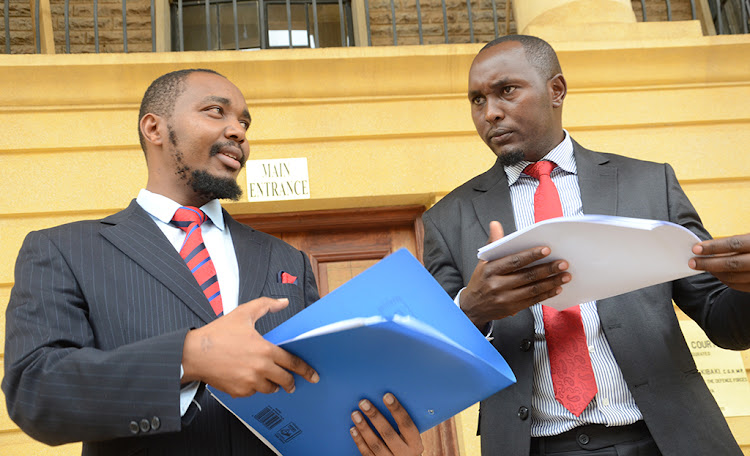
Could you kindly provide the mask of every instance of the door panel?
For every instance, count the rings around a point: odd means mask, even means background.
[[[321,296],[325,295],[389,254],[401,248],[407,248],[421,263],[422,253],[423,231],[421,221],[422,206],[398,207],[324,211],[297,213],[233,215],[236,220],[280,238],[309,255]],[[425,447],[424,456],[459,456],[458,443],[454,420],[452,418],[422,434]]]

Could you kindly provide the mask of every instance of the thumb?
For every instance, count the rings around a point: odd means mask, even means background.
[[[504,232],[501,224],[497,221],[491,221],[489,227],[489,231],[490,233],[489,238],[487,243],[489,244],[496,241],[504,236]]]
[[[247,303],[241,307],[247,308],[252,320],[256,321],[269,312],[277,312],[288,306],[289,302],[288,298],[279,299],[275,299],[267,297],[260,297]]]

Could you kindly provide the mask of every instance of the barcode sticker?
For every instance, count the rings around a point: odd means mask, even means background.
[[[257,420],[263,425],[270,430],[276,426],[283,421],[283,418],[280,411],[278,409],[268,406],[263,409],[255,415],[253,417]]]

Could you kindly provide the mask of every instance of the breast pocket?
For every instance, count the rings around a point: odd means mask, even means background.
[[[302,288],[297,284],[267,283],[260,295],[278,299],[288,298],[289,302],[287,307],[276,313],[266,315],[257,322],[256,327],[262,334],[269,331],[280,324],[293,316],[304,308],[304,294]]]

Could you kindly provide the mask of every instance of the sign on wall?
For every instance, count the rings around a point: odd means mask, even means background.
[[[698,369],[712,393],[725,417],[750,415],[750,385],[742,358],[739,352],[719,348],[711,342],[700,327],[693,320],[680,320],[681,328]]]
[[[248,201],[271,201],[301,199],[310,199],[310,193],[307,158],[287,158],[283,159],[249,160],[246,162],[247,184],[247,191]]]

